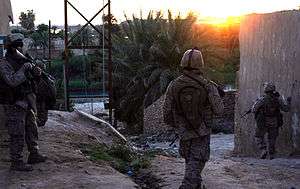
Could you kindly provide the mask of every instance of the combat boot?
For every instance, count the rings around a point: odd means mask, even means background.
[[[15,161],[11,163],[11,165],[10,169],[13,171],[19,171],[28,172],[33,171],[33,167],[30,165],[26,164],[22,161]]]
[[[264,150],[261,152],[260,159],[266,159],[268,154],[267,150]]]
[[[272,160],[276,157],[275,156],[274,154],[269,154],[269,155],[268,159],[271,160]]]
[[[36,164],[45,162],[47,159],[47,157],[43,155],[42,155],[37,152],[38,153],[30,153],[28,159],[27,163],[30,164]]]

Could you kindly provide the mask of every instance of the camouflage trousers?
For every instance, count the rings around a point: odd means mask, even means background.
[[[270,155],[274,155],[276,152],[276,147],[275,149],[276,141],[276,140],[278,136],[279,132],[279,128],[275,126],[276,127],[257,127],[255,132],[256,142],[260,150],[267,150]],[[267,133],[267,144],[265,141],[265,136]]]
[[[46,107],[46,103],[44,102],[38,102],[37,105],[37,125],[38,127],[42,127],[45,126],[46,123],[48,119],[48,111]]]
[[[8,130],[8,133],[10,137],[10,142],[9,146],[10,150],[10,156],[12,161],[19,161],[23,159],[23,154],[24,142],[26,142],[28,151],[31,153],[36,153],[38,150],[38,146],[37,142],[38,138],[38,133],[35,113],[31,110],[25,110],[18,106],[12,105],[5,105],[4,108],[5,108],[6,116],[6,126]]]
[[[208,135],[209,136],[205,136],[188,140],[181,140],[180,142],[180,146],[179,150],[180,154],[185,160],[185,174],[183,182],[182,180],[182,186],[181,184],[180,189],[200,189],[201,187],[202,180],[201,175],[201,173],[204,168],[206,163],[209,159],[210,153],[210,136]]]

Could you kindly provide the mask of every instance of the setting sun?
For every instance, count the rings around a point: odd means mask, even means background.
[[[112,12],[119,21],[124,21],[124,12],[128,15],[134,14],[140,16],[141,10],[145,18],[150,10],[155,11],[161,10],[167,14],[167,10],[171,10],[175,14],[185,15],[189,12],[192,12],[200,16],[201,21],[202,19],[210,20],[211,24],[218,23],[222,23],[227,22],[227,17],[238,16],[253,13],[264,13],[278,11],[282,10],[297,9],[300,4],[300,0],[171,0],[126,0],[112,0]],[[26,1],[22,0],[12,0],[14,16],[17,22],[18,16],[21,11],[33,9],[39,15],[37,18],[37,23],[47,22],[50,18],[54,24],[64,24],[63,17],[64,17],[62,0],[43,1],[29,0]],[[96,9],[102,6],[102,1],[96,0],[85,0],[87,1],[70,0],[91,18],[96,11]],[[72,24],[84,23],[84,20],[79,16],[72,12],[72,16],[69,21]],[[48,10],[56,10],[54,14],[47,14]]]
[[[246,13],[238,5],[240,1],[236,0],[232,0],[234,1],[213,1],[207,2],[204,7],[201,8],[199,7],[200,14],[204,16],[205,17],[209,17],[218,19],[222,19],[226,20],[228,17],[233,16],[240,16]]]

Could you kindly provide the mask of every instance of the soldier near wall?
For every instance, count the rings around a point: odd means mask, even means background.
[[[276,152],[275,146],[276,144],[276,140],[279,134],[279,129],[283,124],[283,116],[281,111],[288,112],[290,108],[291,102],[291,97],[288,97],[286,102],[284,99],[277,91],[276,93],[276,88],[274,84],[270,82],[264,84],[264,95],[257,100],[252,107],[251,111],[255,114],[256,124],[256,128],[255,135],[257,144],[261,152],[260,158],[263,159],[270,158],[268,159],[273,159]],[[265,136],[267,133],[267,144],[265,141]]]
[[[37,67],[33,67],[31,63],[24,61],[24,58],[19,56],[18,51],[22,51],[24,35],[20,34],[12,34],[8,36],[6,46],[7,52],[4,59],[0,59],[0,102],[4,107],[6,115],[6,125],[10,138],[10,142],[9,149],[10,147],[11,168],[12,170],[21,171],[29,171],[34,170],[30,164],[44,162],[47,158],[44,156],[39,154],[37,141],[38,139],[38,134],[36,120],[36,114],[37,110],[36,105],[36,98],[35,93],[36,87],[33,80],[41,75],[41,69]],[[23,153],[24,141],[26,141],[28,151],[30,152],[27,163],[23,163]]]
[[[183,69],[183,74],[173,81],[168,86],[165,98],[163,110],[164,118],[165,123],[174,128],[180,139],[180,146],[179,150],[180,154],[185,160],[185,176],[179,189],[200,189],[202,186],[202,182],[201,173],[206,163],[209,159],[210,153],[210,140],[211,128],[206,123],[213,114],[222,114],[224,109],[222,101],[217,88],[216,84],[204,77],[203,74],[204,63],[201,52],[196,48],[194,48],[185,52],[181,61],[181,66]]]

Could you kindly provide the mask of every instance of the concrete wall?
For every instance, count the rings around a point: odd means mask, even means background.
[[[9,32],[9,14],[12,18],[12,13],[11,4],[10,0],[0,0],[0,35],[7,35]],[[8,150],[7,147],[7,138],[8,140],[7,130],[5,127],[5,115],[3,109],[3,108],[0,104],[0,150],[3,154]],[[0,159],[0,160],[1,161],[3,159]],[[3,158],[2,156],[0,157]]]
[[[9,16],[8,18],[9,14],[12,18],[13,15],[12,14],[11,4],[10,0],[0,0],[0,35],[7,35],[9,32],[8,25],[9,27]]]
[[[266,81],[271,81],[275,82],[279,92],[286,97],[292,96],[292,108],[290,113],[284,113],[284,120],[285,124],[280,131],[280,135],[277,143],[279,154],[289,155],[300,150],[300,57],[300,11],[286,11],[268,14],[250,15],[245,17],[241,22],[240,35],[240,43],[241,61],[239,75],[239,92],[237,99],[235,119],[236,123],[235,130],[235,152],[240,154],[249,155],[255,155],[258,151],[255,144],[254,137],[255,124],[253,115],[249,115],[247,119],[241,119],[240,116],[242,112],[246,111],[259,96],[262,92],[262,83]],[[295,80],[299,81],[292,87]]]

